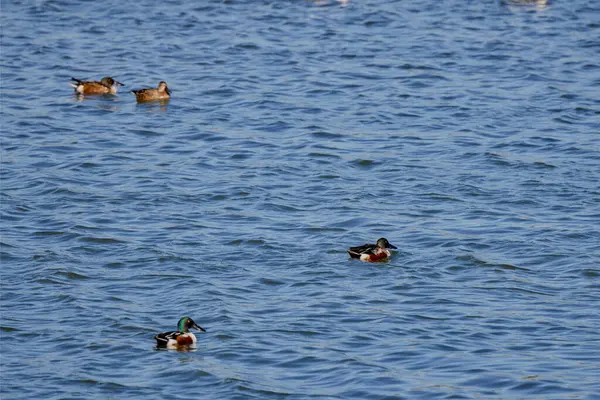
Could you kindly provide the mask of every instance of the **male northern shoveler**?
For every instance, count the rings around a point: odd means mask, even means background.
[[[116,81],[111,77],[103,77],[100,82],[96,81],[84,81],[74,78],[70,78],[77,83],[70,83],[70,85],[74,87],[76,93],[86,95],[116,94],[119,86],[124,86],[124,84]]]
[[[182,346],[194,345],[197,341],[195,335],[188,329],[193,328],[205,332],[207,330],[197,325],[190,317],[182,317],[178,323],[178,331],[165,332],[159,334],[154,337],[157,341],[157,346],[160,347],[175,348]]]
[[[358,258],[363,261],[370,262],[378,261],[383,260],[391,256],[391,252],[386,249],[397,249],[397,247],[389,243],[389,241],[385,238],[378,239],[376,244],[366,244],[362,246],[352,247],[347,250],[347,251],[352,258]]]
[[[138,102],[143,102],[157,100],[168,100],[171,96],[171,92],[167,85],[166,81],[160,81],[157,88],[149,88],[130,91],[135,95]]]

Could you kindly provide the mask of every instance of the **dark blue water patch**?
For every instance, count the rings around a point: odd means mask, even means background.
[[[5,241],[2,280],[16,287],[2,297],[3,326],[22,328],[35,312],[40,330],[26,337],[41,338],[40,345],[4,351],[14,381],[35,380],[37,397],[194,396],[199,385],[207,396],[223,398],[473,398],[590,396],[594,391],[593,350],[594,274],[598,256],[594,212],[596,156],[593,86],[598,80],[588,54],[597,10],[591,5],[550,3],[543,6],[504,4],[437,7],[329,2],[230,2],[190,8],[178,3],[98,10],[119,20],[112,26],[84,24],[90,5],[51,3],[12,12],[5,40],[7,65],[5,121],[3,178],[2,222]],[[66,84],[71,75],[97,78],[114,74],[131,86],[167,78],[176,95],[167,106],[136,106],[130,93],[76,102]],[[154,332],[173,328],[184,312],[209,323],[198,350],[187,353],[152,351]],[[349,260],[344,249],[384,235],[402,247],[389,262],[373,265]],[[78,320],[93,313],[84,330],[87,347],[69,346],[68,333],[82,330]],[[153,16],[169,22],[175,42],[166,43],[160,29],[148,23]],[[4,396],[17,397],[23,388],[15,384],[1,389]],[[74,66],[82,51],[99,50]],[[562,343],[544,337],[573,337]],[[194,390],[177,382],[194,382]]]

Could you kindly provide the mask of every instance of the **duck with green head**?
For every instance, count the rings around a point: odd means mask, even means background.
[[[75,93],[79,95],[97,95],[110,94],[115,95],[118,90],[118,86],[124,86],[124,84],[115,80],[111,77],[104,77],[99,81],[85,81],[75,78],[70,78],[76,83],[71,83],[69,84],[75,88]]]
[[[195,345],[197,341],[195,335],[189,330],[192,328],[206,333],[206,330],[198,325],[189,317],[182,317],[178,323],[178,331],[174,331],[157,334],[154,338],[156,339],[158,347],[176,348],[182,346]]]
[[[397,249],[397,247],[393,245],[385,238],[381,238],[377,240],[376,244],[366,244],[361,246],[353,247],[349,248],[347,251],[352,258],[357,258],[363,261],[368,262],[381,261],[386,259],[390,257],[392,253],[387,249]]]

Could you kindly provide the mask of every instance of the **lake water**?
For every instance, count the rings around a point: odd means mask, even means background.
[[[2,5],[1,334],[1,399],[519,399],[600,399],[600,3],[586,0],[518,3],[510,1],[273,1],[3,1]],[[154,334],[175,329],[177,320],[186,314],[205,329],[194,352],[156,350]],[[346,249],[384,236],[399,248],[388,262],[371,264],[349,259]],[[117,96],[77,98],[68,84],[71,77],[95,80],[108,75],[126,84]],[[163,79],[174,94],[168,104],[137,104],[128,90],[156,86]]]

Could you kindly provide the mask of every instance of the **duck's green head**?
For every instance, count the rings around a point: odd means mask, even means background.
[[[121,83],[116,81],[111,77],[103,77],[100,82],[104,85],[108,87],[111,87],[115,85],[122,86],[124,86],[125,85]]]
[[[189,317],[184,317],[179,320],[178,325],[178,331],[184,333],[189,332],[189,329],[193,328],[204,332],[206,331],[205,329],[199,326]]]
[[[377,240],[377,246],[381,248],[386,248],[397,249],[397,247],[393,245],[385,238],[381,238]]]

